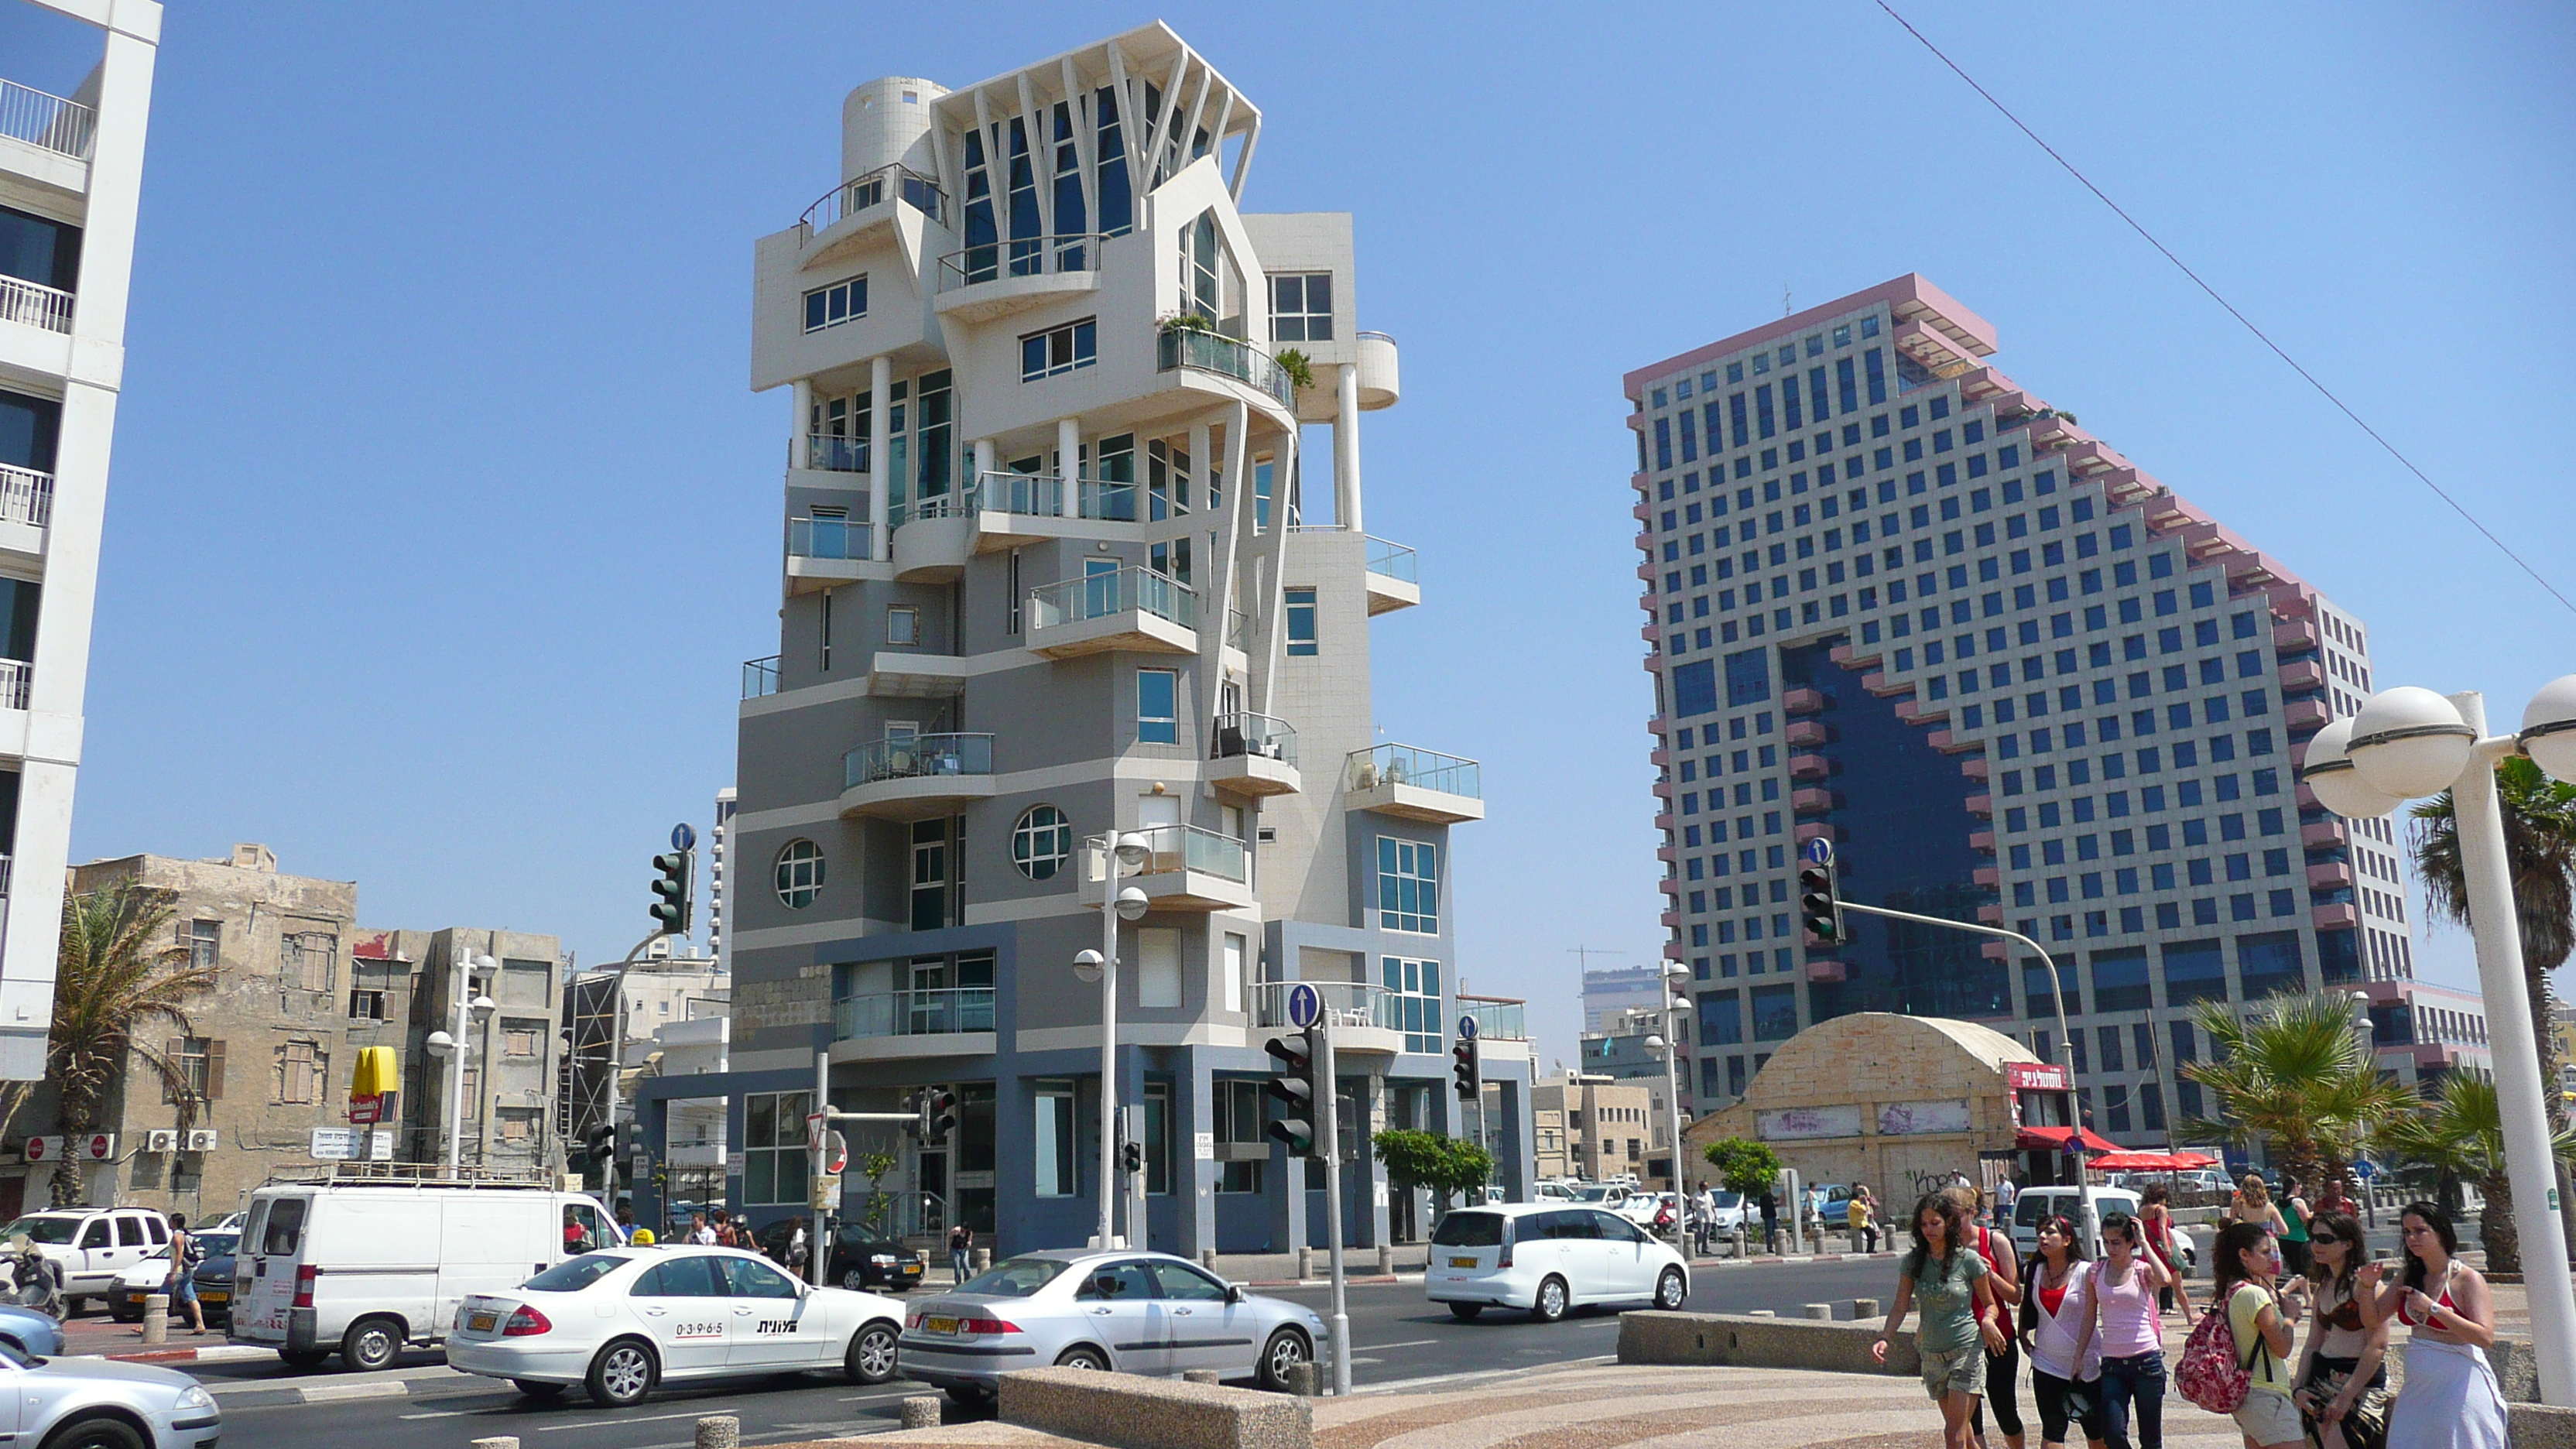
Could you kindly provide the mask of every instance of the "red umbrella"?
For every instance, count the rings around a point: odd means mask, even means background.
[[[2021,1150],[2061,1151],[2072,1129],[2062,1126],[2024,1126],[2017,1130],[2016,1147]],[[2114,1153],[2121,1150],[2116,1145],[2087,1129],[2083,1129],[2080,1141],[2085,1151],[2090,1154]]]

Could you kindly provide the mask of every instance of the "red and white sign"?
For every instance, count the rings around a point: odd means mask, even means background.
[[[382,1096],[352,1096],[349,1105],[348,1121],[356,1125],[371,1125],[380,1121],[383,1102]]]
[[[2008,1088],[2016,1092],[2025,1090],[2066,1091],[2070,1086],[2069,1075],[2064,1065],[2057,1063],[2028,1063],[2017,1062],[2004,1064]]]
[[[115,1158],[117,1139],[116,1134],[104,1133],[95,1133],[84,1139],[81,1145],[83,1154],[92,1161],[109,1161]]]
[[[63,1154],[65,1139],[59,1136],[38,1136],[27,1138],[23,1152],[25,1161],[32,1163],[58,1161]]]

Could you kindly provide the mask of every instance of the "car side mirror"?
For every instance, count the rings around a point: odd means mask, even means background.
[[[1241,1284],[1230,1283],[1225,1286],[1224,1298],[1228,1304],[1239,1304],[1244,1300],[1245,1290]]]

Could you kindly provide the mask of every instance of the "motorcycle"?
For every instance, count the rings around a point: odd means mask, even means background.
[[[61,1265],[45,1255],[32,1242],[22,1242],[0,1258],[0,1266],[9,1276],[4,1300],[13,1305],[33,1308],[59,1320],[64,1312],[63,1290],[64,1282]]]

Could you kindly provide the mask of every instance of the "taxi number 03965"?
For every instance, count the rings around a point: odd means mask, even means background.
[[[719,1322],[696,1323],[688,1322],[677,1322],[673,1328],[673,1338],[682,1340],[720,1338],[725,1334],[723,1324]]]

